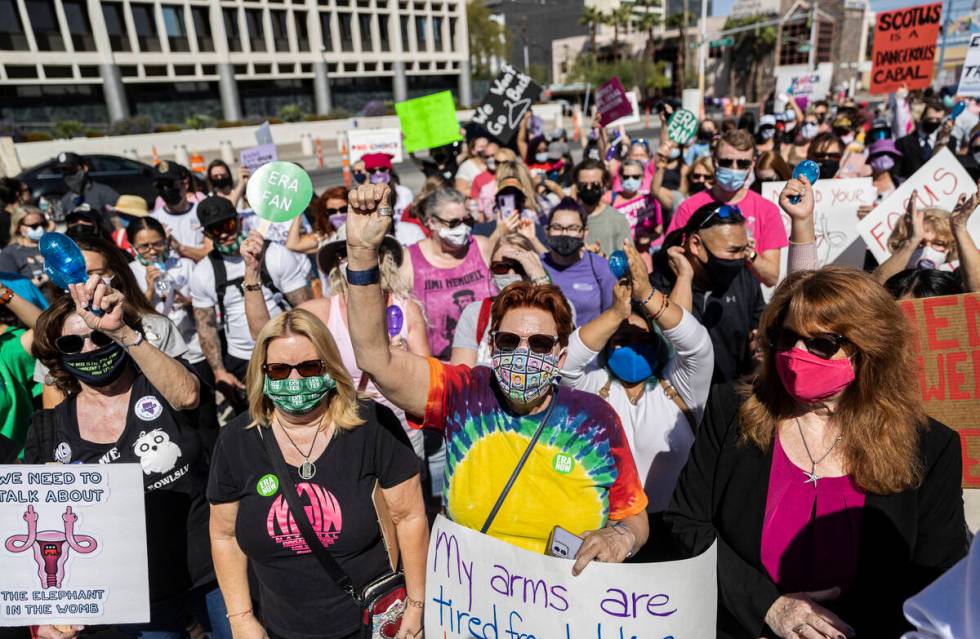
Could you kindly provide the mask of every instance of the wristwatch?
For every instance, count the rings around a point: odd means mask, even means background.
[[[12,299],[15,293],[8,287],[4,286],[0,286],[0,305],[7,305]]]
[[[757,251],[753,250],[751,254],[748,258],[748,261],[750,264],[755,262],[759,255]]]

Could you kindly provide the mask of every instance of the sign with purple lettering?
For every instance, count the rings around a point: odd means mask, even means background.
[[[0,555],[3,568],[0,572],[0,626],[53,625],[94,625],[149,622],[150,618],[142,469],[139,464],[72,465],[0,465]],[[57,458],[62,452],[63,442],[55,452]]]
[[[504,64],[501,71],[491,84],[482,104],[475,111],[471,121],[481,125],[502,143],[506,144],[512,139],[519,128],[521,122],[533,103],[540,97],[543,89],[527,75],[508,64]]]
[[[717,593],[715,544],[699,556],[688,560],[646,564],[616,564],[593,562],[577,577],[572,576],[572,560],[537,554],[461,526],[441,516],[435,521],[430,539],[426,578],[425,633],[428,637],[479,639],[517,639],[533,637],[553,639],[662,639],[713,639],[716,635]]]
[[[276,144],[266,144],[240,150],[239,162],[253,172],[263,165],[278,160]]]

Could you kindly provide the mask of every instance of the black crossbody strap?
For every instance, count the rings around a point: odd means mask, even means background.
[[[297,490],[280,449],[270,428],[267,437],[262,431],[263,426],[259,425],[259,436],[263,441],[267,453],[279,479],[281,490],[287,502],[294,521],[298,526],[303,537],[311,551],[330,577],[336,582],[338,586],[356,600],[353,583],[350,578],[330,555],[313,529],[304,509],[300,503]]]

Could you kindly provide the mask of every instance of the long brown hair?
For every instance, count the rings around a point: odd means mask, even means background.
[[[957,245],[954,239],[950,222],[950,211],[938,208],[927,208],[923,210],[924,215],[923,224],[926,229],[933,231],[937,239],[945,242],[948,248],[947,258],[948,262],[953,262],[959,259]],[[908,244],[913,233],[911,223],[907,220],[907,216],[903,215],[898,218],[888,241],[889,249],[894,253]]]
[[[750,385],[742,389],[746,397],[739,414],[742,441],[766,450],[771,446],[779,423],[795,414],[795,403],[785,391],[776,370],[774,351],[766,338],[785,323],[801,334],[836,333],[846,338],[856,375],[855,382],[842,393],[833,418],[842,427],[844,464],[847,472],[863,490],[878,494],[893,494],[916,486],[921,479],[922,469],[918,453],[919,436],[927,418],[920,397],[912,329],[897,304],[885,289],[867,274],[855,269],[829,266],[817,271],[802,271],[789,275],[777,289],[759,324],[763,361]]]

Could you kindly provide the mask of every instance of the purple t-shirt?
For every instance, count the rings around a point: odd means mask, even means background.
[[[616,282],[606,259],[590,252],[586,252],[582,259],[567,267],[559,266],[552,262],[549,253],[542,257],[542,262],[553,283],[558,286],[574,308],[579,327],[585,324],[613,305],[613,288]]]

